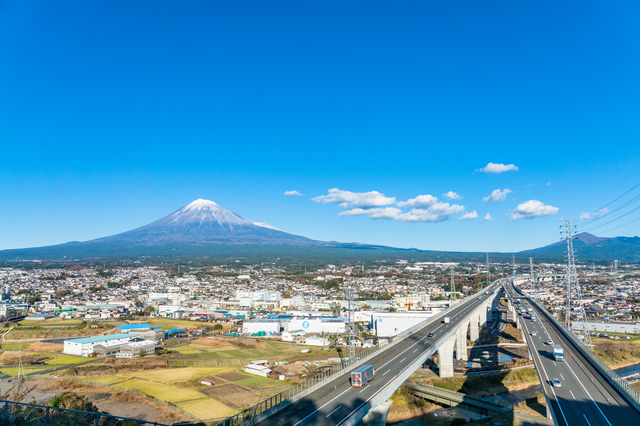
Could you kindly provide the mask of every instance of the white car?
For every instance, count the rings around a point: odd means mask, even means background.
[[[561,387],[561,383],[559,379],[558,378],[554,378],[553,377],[552,382],[553,387]]]
[[[550,339],[545,342],[547,345],[553,345],[553,341]]]
[[[537,336],[537,332],[535,331],[533,331],[529,334],[532,336]]]

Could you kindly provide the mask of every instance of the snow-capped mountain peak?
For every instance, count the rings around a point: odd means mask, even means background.
[[[220,206],[216,203],[212,201],[202,199],[198,199],[170,215],[170,222],[176,224],[191,224],[196,223],[203,224],[207,223],[211,224],[216,222],[220,225],[231,225],[239,226],[254,225],[254,223]]]

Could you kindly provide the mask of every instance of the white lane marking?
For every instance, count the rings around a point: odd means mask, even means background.
[[[339,406],[326,416],[327,417],[331,416],[334,413],[343,406],[341,406],[341,405]]]
[[[382,377],[383,376],[390,372],[390,370],[388,370],[384,373],[383,373]]]
[[[399,362],[401,363],[406,360],[406,356],[405,358],[404,358]]]
[[[587,422],[588,425],[591,426],[591,425],[587,418],[585,414],[583,414],[584,417]]]
[[[557,366],[556,362],[554,360],[553,362],[554,366]],[[563,378],[563,380],[564,380],[564,379]]]
[[[332,399],[328,402],[324,404],[324,405],[317,409],[295,424],[293,425],[296,426],[303,422],[321,409],[323,408],[341,396],[348,391],[352,389],[351,387],[341,393],[337,396]]]
[[[570,392],[574,400],[576,399],[571,390],[570,391]]]
[[[549,387],[552,392],[554,396],[554,398],[561,412],[561,413],[566,425],[568,425],[569,424],[565,416],[560,403],[555,392],[554,388],[549,385],[549,377],[537,351],[531,351],[534,355],[534,357],[537,356],[539,360],[539,363],[543,370],[544,374],[546,378],[546,383]],[[524,321],[523,324],[527,333],[529,333],[529,332],[526,321]],[[534,348],[535,350],[535,345]],[[543,386],[544,388],[544,383]]]
[[[419,349],[417,348],[412,352],[414,353]]]
[[[386,387],[383,386],[359,406],[350,413],[342,420],[338,423],[337,422],[336,426],[340,426],[343,423],[357,411],[363,406],[367,403]],[[398,377],[400,373],[390,380],[391,381]]]
[[[561,372],[560,375],[561,376],[563,381],[565,380],[565,379],[562,374]]]
[[[361,391],[358,392],[361,393],[368,389],[368,387],[364,387]]]
[[[578,382],[592,401],[607,423],[611,426],[612,426],[608,419],[604,414],[598,405],[590,394],[587,390],[586,388],[577,376],[573,369],[571,367],[569,362],[566,362],[566,365],[570,370]],[[546,327],[543,326],[543,327],[546,331]],[[555,391],[554,394],[555,396]]]

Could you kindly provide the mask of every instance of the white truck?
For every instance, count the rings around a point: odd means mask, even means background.
[[[444,318],[444,324],[450,324],[450,316],[449,318],[448,316]]]
[[[563,361],[564,359],[563,349],[560,345],[556,344],[554,344],[550,347],[552,347],[552,354],[555,361]]]

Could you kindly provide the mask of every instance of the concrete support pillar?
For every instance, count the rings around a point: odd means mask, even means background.
[[[483,328],[486,324],[487,320],[487,312],[486,305],[482,304],[478,309],[479,313],[479,326]]]
[[[387,400],[369,411],[365,416],[359,423],[360,425],[367,426],[385,426],[386,424],[387,418],[392,402],[391,400]]]
[[[520,316],[517,314],[515,314],[516,324],[517,329],[521,329]]]
[[[472,314],[470,318],[470,330],[469,334],[470,336],[470,340],[476,342],[479,338],[479,327],[480,315],[479,311],[477,311]]]
[[[438,357],[439,377],[454,377],[453,358],[453,352],[456,340],[456,336],[454,335],[449,338],[442,344],[438,350]]]
[[[553,420],[553,419],[549,405],[549,401],[547,399],[546,410],[546,417],[551,420]]]
[[[461,324],[456,333],[456,359],[461,360],[468,360],[467,341],[467,331],[470,323],[469,319]]]
[[[487,323],[491,323],[493,321],[493,317],[492,313],[493,309],[493,305],[491,301],[489,301],[486,305],[486,319]]]

